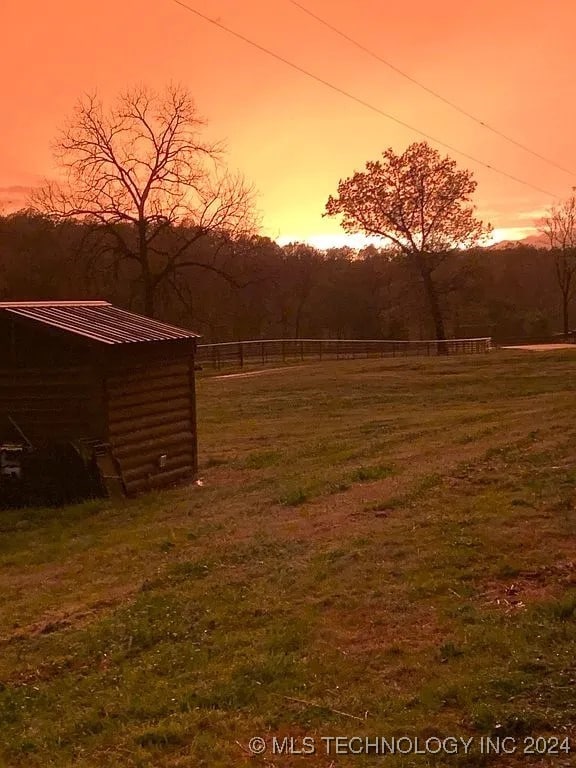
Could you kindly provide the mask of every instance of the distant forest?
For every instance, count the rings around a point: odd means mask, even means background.
[[[154,313],[158,319],[190,328],[203,335],[203,343],[264,338],[300,338],[415,339],[435,337],[421,283],[395,251],[370,247],[360,251],[344,248],[321,251],[303,243],[283,246],[259,236],[230,239],[225,236],[206,235],[194,242],[194,262],[184,269],[164,271],[155,285]],[[132,311],[143,312],[141,276],[128,260],[117,259],[118,240],[111,229],[74,221],[57,222],[45,216],[23,211],[0,217],[0,301],[103,298]],[[562,330],[562,300],[555,271],[554,252],[522,245],[504,249],[474,249],[452,253],[437,273],[448,337],[491,336],[497,342],[551,337]],[[166,235],[165,252],[194,237],[194,232],[179,226]]]

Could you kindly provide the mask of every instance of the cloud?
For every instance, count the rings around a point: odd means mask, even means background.
[[[0,210],[6,212],[10,212],[18,210],[24,207],[27,203],[28,199],[34,188],[33,186],[19,185],[9,185],[5,186],[0,186]]]
[[[538,234],[538,231],[533,227],[498,227],[500,228],[495,228],[491,234],[488,244],[493,244],[498,242],[522,240],[528,237],[533,236]]]
[[[540,208],[542,209],[538,209],[527,211],[517,213],[517,219],[525,221],[537,221],[549,214],[548,209]]]
[[[0,194],[6,193],[13,194],[28,194],[34,187],[23,185],[10,185],[8,186],[0,186]]]

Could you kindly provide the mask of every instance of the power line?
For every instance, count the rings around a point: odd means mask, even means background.
[[[494,166],[490,165],[459,149],[385,112],[376,106],[356,96],[334,84],[318,76],[271,50],[265,47],[218,21],[209,17],[181,0],[171,0],[176,4],[200,18],[264,53],[268,55],[321,84],[384,117],[465,158],[490,170],[527,187],[551,197],[558,198],[559,196],[515,176]]]
[[[574,177],[575,173],[511,137],[472,114],[460,106],[405,72],[372,50],[313,12],[296,0],[286,0],[291,4],[359,49],[433,96],[449,106],[456,111],[515,146],[564,172]]]

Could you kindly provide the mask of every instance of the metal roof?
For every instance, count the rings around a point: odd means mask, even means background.
[[[105,301],[39,301],[37,302],[8,302],[0,303],[0,311],[46,325],[101,343],[109,345],[146,342],[167,341],[199,338],[199,334],[118,308]]]

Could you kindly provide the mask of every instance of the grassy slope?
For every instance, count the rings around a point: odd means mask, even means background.
[[[66,509],[2,513],[0,559],[0,737],[6,766],[148,767],[262,765],[357,766],[382,764],[372,756],[249,757],[245,747],[250,736],[404,735],[570,734],[576,724],[575,679],[576,544],[574,539],[576,462],[575,356],[572,350],[550,354],[506,353],[463,359],[328,362],[250,378],[201,380],[198,389],[203,487],[184,488],[121,504],[93,503]],[[403,766],[465,763],[464,758],[390,757],[387,764]],[[466,765],[484,765],[482,755],[471,754]],[[570,757],[559,756],[553,765],[570,765]]]

